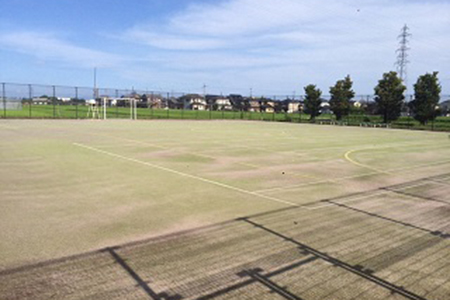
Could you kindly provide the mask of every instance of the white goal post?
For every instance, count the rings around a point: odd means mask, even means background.
[[[138,104],[138,100],[133,98],[113,98],[103,97],[96,100],[87,100],[86,105],[88,106],[86,118],[101,119],[105,120],[109,118],[125,118],[124,113],[127,115],[127,109],[129,106],[129,120],[137,120],[138,116],[137,111]]]

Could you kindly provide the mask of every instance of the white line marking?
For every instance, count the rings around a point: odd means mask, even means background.
[[[253,192],[257,193],[283,191],[295,190],[295,189],[314,185],[329,182],[333,183],[337,183],[344,180],[356,178],[360,178],[373,175],[380,174],[377,170],[376,172],[368,173],[360,175],[350,176],[346,176],[335,179],[323,180],[311,182],[306,183],[297,185],[291,185],[289,186],[257,190]],[[397,175],[394,173],[400,173],[403,171],[426,167],[442,164],[446,164],[450,163],[450,160],[445,160],[432,163],[416,165],[408,167],[389,169],[387,175]]]
[[[309,182],[303,184],[293,185],[282,187],[271,188],[267,189],[263,189],[254,191],[254,192],[259,193],[268,192],[283,191],[287,191],[298,188],[324,183],[336,183],[343,180],[357,178],[374,175],[378,174],[378,172],[372,172],[370,173],[365,173],[367,174],[348,176],[340,177],[337,179],[325,179],[317,181]]]
[[[242,193],[254,196],[268,200],[281,203],[292,206],[299,207],[300,205],[287,201],[264,195],[254,192],[249,191],[239,188],[208,179],[178,171],[165,167],[135,159],[124,156],[103,150],[99,149],[93,147],[78,143],[73,143],[73,145],[83,148],[110,156],[133,162],[139,164],[158,169],[175,174],[204,182]]]
[[[354,149],[347,152],[344,154],[345,159],[354,164],[380,173],[391,174],[392,171],[398,171],[412,169],[423,166],[425,167],[427,166],[431,166],[437,164],[450,162],[450,160],[444,160],[439,162],[417,165],[408,167],[400,168],[395,168],[388,170],[385,171],[377,169],[367,165],[360,163],[354,160],[350,157],[350,154],[359,151],[373,150],[386,149],[393,148],[397,148],[400,146],[384,146],[382,147],[368,148]],[[433,146],[430,148],[425,148],[428,150],[433,150],[442,148],[446,148],[449,146],[445,145],[447,146]],[[424,147],[420,147],[418,148],[422,148]]]
[[[358,166],[374,171],[378,172],[379,173],[390,174],[390,172],[386,171],[379,170],[370,166],[360,163],[354,160],[350,157],[350,154],[358,151],[362,151],[366,149],[355,149],[353,150],[347,151],[344,155],[345,159],[351,163]]]

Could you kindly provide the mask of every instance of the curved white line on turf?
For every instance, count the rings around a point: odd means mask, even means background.
[[[351,163],[360,167],[361,167],[375,171],[379,173],[390,174],[391,174],[390,172],[386,171],[379,170],[370,166],[360,163],[354,160],[350,157],[350,153],[351,154],[358,151],[366,150],[368,149],[355,149],[353,150],[347,151],[344,155],[345,159]]]
[[[299,207],[300,205],[287,201],[249,191],[211,180],[197,176],[185,173],[161,166],[147,162],[124,156],[103,150],[99,149],[93,147],[78,143],[73,143],[73,145],[110,156],[118,158],[136,163],[168,172],[176,174],[182,176],[194,179],[228,189],[254,196],[262,198],[268,200],[281,203],[292,206]]]

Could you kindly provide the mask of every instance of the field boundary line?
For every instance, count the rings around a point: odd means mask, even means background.
[[[398,146],[384,146],[382,147],[372,147],[356,149],[351,150],[345,153],[344,156],[348,161],[352,163],[361,167],[367,168],[380,173],[391,174],[392,174],[392,171],[398,171],[412,169],[423,166],[425,167],[427,166],[431,166],[437,164],[450,162],[450,160],[445,160],[437,162],[433,162],[426,164],[421,164],[408,167],[400,168],[393,168],[386,171],[379,170],[370,166],[360,163],[351,158],[350,155],[351,154],[358,151],[374,150],[383,149],[395,148]],[[431,146],[433,147],[426,146],[420,147],[420,143],[419,145],[418,143],[416,148],[428,148],[432,150],[443,148],[447,148],[449,146]],[[414,147],[415,143],[411,146]]]
[[[137,144],[149,146],[166,150],[170,150],[171,148],[167,146],[158,145],[156,144],[143,141],[126,138],[119,137],[102,134],[93,133],[93,134],[101,136],[114,138],[114,139],[126,141]],[[205,154],[197,153],[189,151],[180,150],[182,153],[198,157],[206,158],[216,160],[221,158]],[[265,168],[265,166],[243,162],[236,161],[232,164],[240,165],[245,167],[249,167],[255,169]],[[313,179],[321,179],[314,176],[305,175],[294,173],[296,177],[308,178]],[[218,142],[214,142],[222,146],[226,144],[223,144]],[[103,146],[96,146],[100,148],[103,148]],[[269,151],[271,154],[275,152]],[[245,145],[241,147],[246,147]],[[307,156],[307,154],[304,155]],[[242,146],[237,146],[240,147]]]
[[[340,177],[337,179],[324,179],[316,181],[303,183],[304,184],[293,185],[282,187],[276,187],[267,189],[255,190],[254,192],[258,193],[267,192],[272,192],[283,191],[296,190],[294,189],[325,183],[337,183],[343,180],[357,178],[379,174],[378,172],[373,172],[369,173],[360,175],[346,176]]]
[[[117,154],[107,151],[99,149],[86,145],[79,143],[73,143],[73,145],[99,153],[101,153],[113,157],[143,165],[157,169],[175,174],[181,176],[193,179],[214,185],[218,186],[238,192],[258,197],[263,199],[285,204],[288,205],[298,207],[301,205],[294,203],[280,199],[269,196],[246,190],[226,184],[211,180],[201,177],[182,172],[172,169],[158,165],[136,159]]]
[[[331,183],[337,183],[341,181],[349,179],[358,178],[380,174],[380,171],[373,171],[373,172],[361,175],[347,176],[340,177],[336,179],[325,179],[296,185],[292,185],[284,187],[278,187],[267,189],[255,190],[256,193],[268,192],[287,191],[314,185],[319,184],[330,182]],[[450,164],[450,158],[449,160],[445,160],[424,164],[420,164],[407,167],[389,169],[386,174],[396,176],[396,173],[401,173],[404,171],[421,168],[426,167],[434,166],[442,164]]]
[[[393,174],[387,171],[385,171],[379,170],[370,166],[360,163],[351,158],[350,155],[351,154],[356,152],[359,151],[368,150],[366,149],[352,149],[354,150],[347,151],[344,155],[345,159],[351,163],[358,166],[378,172],[378,173],[391,174]]]

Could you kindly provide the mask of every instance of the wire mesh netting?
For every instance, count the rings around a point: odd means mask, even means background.
[[[388,127],[383,122],[382,116],[378,115],[375,108],[373,95],[357,95],[354,99],[354,108],[351,113],[340,120],[336,120],[327,102],[330,98],[329,94],[322,96],[323,104],[321,110],[321,115],[314,119],[305,113],[303,105],[304,96],[286,95],[258,96],[246,97],[232,94],[228,96],[156,91],[146,91],[130,89],[98,88],[2,83],[2,109],[1,118],[32,118],[75,119],[97,118],[140,119],[232,119],[304,123],[314,122],[320,124],[345,125],[372,127]],[[450,99],[450,95],[442,95],[440,99],[444,102],[441,109],[442,116],[425,124],[421,124],[410,115],[406,104],[402,116],[396,121],[388,125],[395,128],[437,130],[446,131],[450,130],[450,118],[446,117],[449,108],[445,101]],[[412,95],[405,95],[406,103],[412,100]]]

